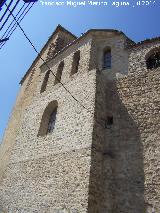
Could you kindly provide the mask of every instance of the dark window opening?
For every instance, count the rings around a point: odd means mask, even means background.
[[[111,49],[110,48],[106,50],[105,49],[103,56],[103,68],[106,69],[111,69]]]
[[[55,127],[56,117],[57,112],[57,108],[51,113],[48,125],[48,131],[46,132],[51,133]]]
[[[113,123],[113,116],[108,116],[105,122],[105,128],[110,129],[112,127]]]
[[[39,136],[44,136],[48,134],[49,133],[53,132],[54,128],[55,130],[56,121],[56,117],[57,113],[58,105],[57,101],[54,101],[50,102],[44,111],[41,121],[39,130],[38,135]]]
[[[159,52],[155,52],[151,55],[150,56],[146,61],[147,67],[147,69],[155,69],[159,67],[160,67],[160,50]]]
[[[80,59],[80,51],[78,51],[74,54],[73,59],[72,67],[71,74],[72,75],[78,72],[79,63]]]
[[[59,83],[60,83],[63,69],[64,67],[64,62],[62,61],[59,65],[57,71],[57,73],[55,79],[54,85],[58,84]]]
[[[46,71],[48,72],[46,73],[41,87],[41,91],[39,92],[43,93],[46,89],[49,77],[50,73],[50,71]]]

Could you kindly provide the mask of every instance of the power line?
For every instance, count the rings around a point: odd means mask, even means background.
[[[2,37],[2,38],[5,37],[3,36],[8,37],[10,38],[13,33],[16,29],[18,25],[16,24],[18,23],[14,23],[13,27],[12,25],[15,20],[13,19],[9,26],[5,32]],[[30,10],[33,6],[34,4],[33,2],[29,8],[29,5],[31,4],[28,4],[18,18],[17,21],[19,21],[19,23],[23,20],[26,15]],[[20,12],[23,8],[25,4],[21,7],[21,8],[16,15],[16,18]],[[2,49],[2,48],[5,44],[7,42],[5,42],[1,44],[0,49]],[[10,26],[12,26],[11,29],[10,28],[9,30]],[[6,33],[8,34],[6,36],[5,35]],[[28,9],[26,12],[27,7]],[[7,32],[8,31],[8,33]]]
[[[2,38],[3,38],[11,26],[13,27],[15,27],[11,25],[15,22],[14,18],[8,27],[5,32],[2,36]],[[16,19],[17,17],[25,5],[25,2],[18,12],[15,17]],[[21,13],[20,17],[22,15]],[[27,6],[28,6],[28,5],[27,4]],[[19,18],[18,17],[18,19],[19,19]],[[14,23],[14,25],[15,25],[15,24]],[[12,28],[11,27],[11,29],[12,29]],[[9,32],[10,32],[10,31],[9,30]]]
[[[24,30],[18,22],[10,9],[9,10],[9,11],[12,16],[16,22],[20,29],[24,35],[25,37],[28,41],[34,50],[38,55],[39,58],[40,56],[40,58],[44,63],[52,74],[58,81],[62,86],[71,96],[76,102],[90,113],[93,115],[95,114],[86,107],[73,95],[72,94],[65,86],[61,81],[53,72],[47,63],[41,56],[41,55],[33,44],[30,39],[26,34]],[[105,127],[100,124],[102,123],[100,123],[96,120],[95,120],[97,123],[98,124],[103,128]],[[5,4],[7,8],[7,4],[5,2]]]
[[[29,5],[27,5],[27,7],[24,10],[18,19],[16,20],[19,21],[19,24],[23,19],[32,7],[33,7],[34,3],[29,7],[30,4]],[[16,25],[16,27],[13,29],[13,31],[11,32],[10,37],[17,27],[17,25],[15,23],[14,26]],[[25,11],[28,8],[28,10],[25,12]],[[21,18],[21,16],[23,17]],[[20,19],[20,22],[19,19]],[[28,7],[29,7],[29,8]],[[25,12],[25,13],[24,13]],[[23,14],[24,14],[24,15]],[[22,15],[23,15],[23,16]],[[21,18],[21,19],[20,18]]]
[[[72,94],[64,85],[60,80],[53,72],[44,59],[43,59],[38,51],[29,38],[26,34],[21,26],[17,21],[15,17],[9,9],[9,11],[10,13],[16,22],[20,29],[24,35],[25,37],[31,45],[36,53],[37,53],[40,58],[51,72],[53,75],[64,88],[72,97],[72,98],[78,102],[83,108],[89,111],[89,109],[88,109],[76,98],[72,95]],[[7,8],[7,4],[5,4],[6,6]]]
[[[32,7],[34,4],[34,3],[28,8],[29,5],[26,6],[24,10],[18,18],[17,21],[19,21],[19,23],[23,20],[26,15]],[[14,24],[9,31],[6,36],[7,37],[9,37],[10,38],[13,33],[16,29],[17,27],[17,23],[14,23]],[[14,19],[6,31],[3,35],[2,38],[3,38],[7,31],[10,27],[14,21]],[[0,49],[4,46],[6,42],[2,44]],[[27,7],[28,9],[26,12]],[[17,14],[16,17],[18,14],[17,12]]]
[[[11,0],[9,4],[4,13],[0,19],[0,23],[2,21],[7,12],[13,1],[14,0]]]
[[[6,30],[3,34],[1,38],[1,41],[4,37],[5,35],[5,38],[8,38],[8,41],[12,33],[9,35],[9,34],[16,24],[17,23],[13,23],[15,22],[14,19],[13,19]],[[23,8],[25,4],[25,2],[18,12],[15,17],[17,18],[17,17]],[[1,43],[0,49],[4,46],[6,42],[2,42],[4,43]],[[19,16],[20,18],[23,13]],[[8,34],[7,32],[8,30],[9,30]],[[11,30],[10,28],[11,26]],[[5,34],[7,33],[7,35]]]
[[[76,98],[72,94],[64,85],[56,75],[55,75],[46,62],[41,56],[39,52],[38,52],[36,48],[31,41],[24,31],[20,24],[18,22],[15,17],[10,10],[9,8],[9,11],[12,16],[17,24],[24,35],[25,37],[33,48],[36,53],[37,53],[40,58],[48,68],[52,74],[58,81],[62,86],[71,96],[76,102],[90,113],[93,115],[95,114],[87,108]],[[100,149],[99,151],[92,143],[92,146],[95,150],[99,152],[100,151],[103,155],[103,153]],[[95,122],[98,124],[103,128],[105,127],[95,119]],[[7,4],[5,4],[6,6],[7,8]]]
[[[5,6],[6,4],[7,6],[6,6],[8,11],[10,12],[6,19],[2,25],[0,29],[0,31],[1,31],[6,23],[10,17],[10,15],[13,15],[13,13],[12,13],[18,4],[20,0],[17,0],[17,1],[13,8],[12,9],[11,11],[8,6],[5,2]]]

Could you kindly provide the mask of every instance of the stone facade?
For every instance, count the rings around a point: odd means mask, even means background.
[[[160,69],[143,72],[138,72],[134,73],[115,81],[107,80],[103,74],[99,73],[97,76],[97,87],[96,105],[97,109],[96,118],[98,121],[94,129],[94,136],[92,153],[91,170],[94,174],[90,178],[92,183],[89,188],[92,196],[90,200],[91,212],[102,212],[127,213],[154,212],[151,210],[155,209],[155,212],[159,212],[160,186],[160,176],[159,169],[160,161],[159,142],[160,134],[159,130],[160,126],[160,107],[159,102],[160,94],[159,90],[160,76]],[[111,128],[104,130],[105,120],[112,115],[113,117],[113,124]]]
[[[128,39],[123,33],[115,30],[90,30],[78,39],[59,25],[41,52],[42,58],[47,61],[47,65],[37,57],[21,82],[22,86],[0,149],[1,158],[0,165],[0,212],[5,213],[13,212],[40,213],[143,213],[160,213],[160,131],[160,68],[147,70],[146,65],[147,54],[154,49],[160,47],[160,43],[158,39],[146,43],[136,44]],[[53,101],[57,101],[57,111],[55,127],[52,133],[40,135],[39,130],[45,108]],[[107,47],[111,47],[112,63],[111,69],[103,69],[103,50]],[[78,63],[78,69],[75,74],[71,74],[74,55],[76,51],[80,51],[80,59]],[[55,83],[55,78],[60,62],[64,63],[61,79],[61,83]],[[44,92],[40,91],[49,67],[50,71]],[[65,41],[60,43],[56,41]]]

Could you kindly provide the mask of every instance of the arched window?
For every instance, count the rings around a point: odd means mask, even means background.
[[[111,69],[111,48],[107,48],[104,50],[103,57],[103,68],[106,69]]]
[[[53,101],[49,103],[44,112],[42,118],[38,134],[38,136],[43,136],[49,133],[53,132],[54,128],[55,128],[56,120],[57,111],[58,105],[57,101]]]
[[[72,65],[71,75],[72,75],[78,72],[79,63],[80,59],[80,52],[78,49],[78,51],[74,53]]]
[[[150,53],[149,52],[149,57],[147,57],[146,61],[147,69],[155,69],[159,67],[160,67],[160,48],[158,51],[157,49],[155,50]]]
[[[55,85],[61,81],[62,72],[64,67],[64,61],[62,61],[59,65],[57,71],[57,73],[55,79],[54,85]]]
[[[41,91],[39,92],[43,93],[46,89],[49,77],[50,73],[50,71],[47,71],[44,78],[41,88]]]

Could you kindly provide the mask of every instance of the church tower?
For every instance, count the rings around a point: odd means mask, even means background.
[[[157,169],[159,152],[159,108],[157,104],[159,91],[159,66],[153,68],[153,59],[151,68],[150,57],[154,48],[154,53],[159,54],[160,41],[155,39],[147,43],[136,44],[120,31],[103,29],[99,30],[93,29],[88,31],[78,38],[58,24],[58,26],[43,48],[40,53],[42,60],[38,55],[21,81],[21,88],[0,149],[0,169],[1,173],[0,180],[0,212],[5,213],[13,212],[40,213],[140,213],[153,212],[158,213],[160,209],[160,184],[155,185],[159,180],[159,176],[155,172],[160,173]],[[154,188],[151,192],[148,187],[153,179]]]

